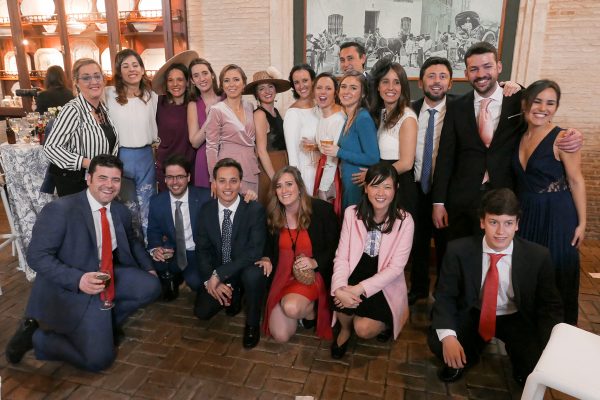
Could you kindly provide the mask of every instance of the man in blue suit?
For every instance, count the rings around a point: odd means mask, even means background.
[[[18,363],[26,352],[33,347],[37,359],[64,361],[84,370],[99,371],[110,366],[116,357],[114,335],[129,315],[155,300],[160,294],[160,284],[152,265],[152,261],[142,243],[138,241],[132,228],[131,215],[125,206],[113,201],[120,190],[123,166],[119,159],[111,155],[100,155],[91,160],[87,179],[88,189],[79,193],[63,197],[45,206],[39,215],[33,229],[32,238],[27,254],[28,263],[37,274],[30,296],[24,320],[6,348],[7,359],[12,363]],[[112,310],[101,310],[101,302],[99,294],[105,290],[104,282],[97,277],[102,253],[113,268],[114,297]],[[104,238],[110,239],[110,245],[102,244]]]
[[[150,201],[147,235],[149,250],[163,287],[163,298],[169,301],[178,297],[178,286],[184,280],[191,289],[196,291],[203,286],[195,252],[198,233],[198,216],[202,205],[210,199],[210,189],[189,186],[191,165],[183,156],[177,154],[169,157],[164,163],[164,169],[165,181],[168,191],[162,192],[152,197]]]
[[[235,315],[240,310],[240,286],[244,288],[246,300],[246,325],[244,330],[243,343],[244,348],[254,348],[260,340],[260,316],[267,280],[262,269],[254,264],[262,258],[266,237],[266,221],[264,208],[257,202],[244,202],[239,193],[243,173],[240,164],[231,158],[226,158],[217,162],[213,171],[214,181],[213,185],[217,198],[206,203],[200,211],[198,240],[196,248],[199,270],[205,289],[198,290],[194,312],[197,317],[203,320],[208,320],[225,306],[227,315]]]

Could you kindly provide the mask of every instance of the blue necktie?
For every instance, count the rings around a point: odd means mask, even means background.
[[[424,147],[423,151],[422,166],[421,177],[420,182],[423,193],[427,194],[431,188],[432,162],[433,150],[434,128],[435,113],[438,111],[434,109],[428,109],[429,113],[430,113],[426,130]]]
[[[232,211],[228,209],[224,209],[224,218],[222,224],[222,259],[222,263],[225,264],[229,263],[231,260],[231,251],[232,229],[232,222],[230,217],[232,213]]]

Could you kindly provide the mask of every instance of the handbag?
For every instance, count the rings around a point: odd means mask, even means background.
[[[305,285],[311,285],[315,282],[316,276],[315,271],[312,269],[305,269],[303,270],[295,267],[294,266],[292,270],[294,278],[299,282]]]

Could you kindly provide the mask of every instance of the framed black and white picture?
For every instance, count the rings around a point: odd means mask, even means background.
[[[378,59],[389,58],[401,64],[405,69],[409,78],[418,79],[419,70],[424,60],[431,56],[440,56],[448,58],[453,66],[453,75],[459,79],[464,76],[463,54],[472,44],[481,41],[486,41],[501,49],[507,0],[304,0],[305,23],[304,28],[304,51],[305,61],[313,67],[317,73],[326,71],[340,74],[338,58],[339,47],[343,42],[353,41],[361,43],[365,47],[367,58],[365,68],[368,72]]]

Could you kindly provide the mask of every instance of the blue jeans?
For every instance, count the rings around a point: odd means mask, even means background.
[[[148,222],[149,202],[152,195],[156,193],[155,173],[153,152],[151,146],[150,145],[140,148],[131,148],[121,147],[119,151],[119,157],[124,165],[124,176],[120,193],[120,198],[132,212],[134,224],[134,228],[142,230],[143,237],[145,239]]]

